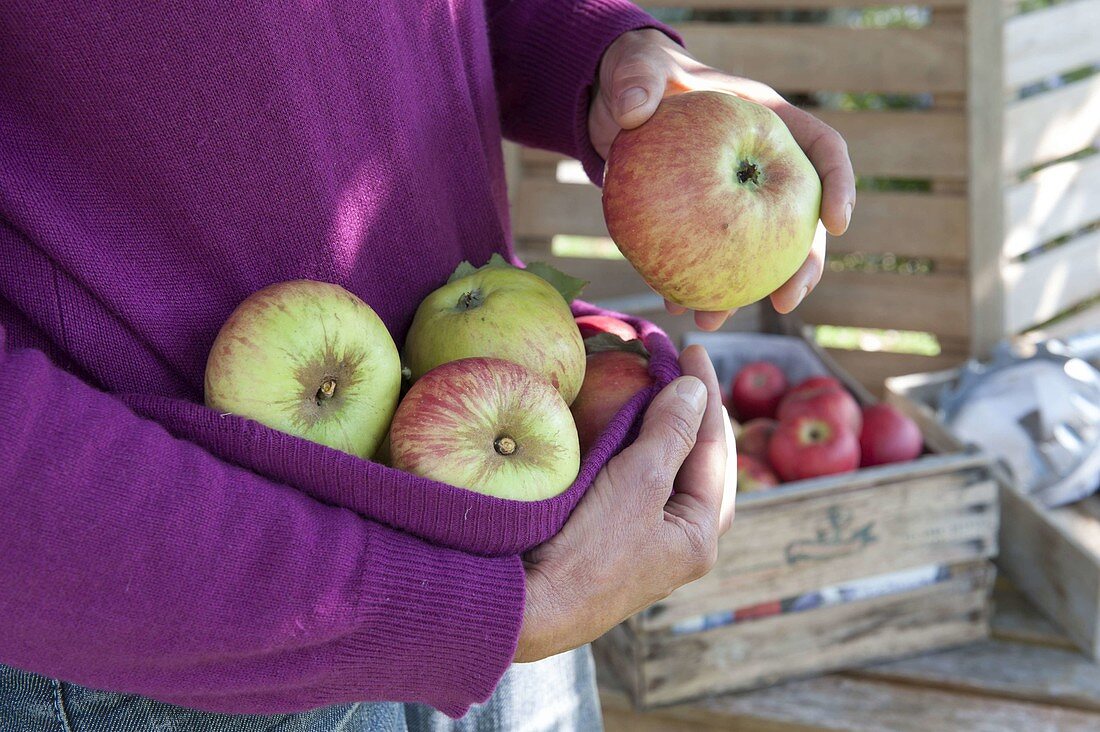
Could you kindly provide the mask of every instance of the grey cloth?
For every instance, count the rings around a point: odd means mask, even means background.
[[[592,656],[588,646],[535,663],[514,665],[507,671],[489,701],[475,706],[461,720],[453,720],[429,707],[417,704],[383,703],[361,703],[333,706],[301,713],[281,715],[226,715],[195,711],[134,695],[99,691],[0,665],[0,730],[7,732],[559,732],[601,732],[602,726]]]

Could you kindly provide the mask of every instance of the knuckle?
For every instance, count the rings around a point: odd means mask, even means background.
[[[669,409],[661,416],[661,424],[663,431],[667,433],[670,448],[690,449],[696,443],[696,428],[689,416],[682,409]]]
[[[717,533],[707,530],[701,530],[692,534],[690,544],[690,550],[687,565],[688,573],[691,580],[698,579],[710,572],[718,561]]]

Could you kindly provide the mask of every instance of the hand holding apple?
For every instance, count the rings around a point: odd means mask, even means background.
[[[854,175],[843,138],[824,123],[786,101],[771,88],[761,83],[733,76],[700,63],[662,32],[653,28],[626,32],[613,42],[602,57],[588,119],[589,137],[597,152],[606,160],[613,140],[621,130],[637,128],[651,117],[663,98],[687,91],[707,89],[725,91],[767,107],[779,115],[799,145],[808,155],[822,182],[821,219],[829,233],[839,236],[846,230],[856,198]],[[780,312],[792,311],[820,279],[824,263],[824,237],[818,236],[809,256],[796,273],[770,296],[775,307]],[[716,330],[729,314],[725,311],[695,313],[696,324],[704,330]],[[669,304],[670,312],[683,312],[685,308]]]
[[[728,529],[732,514],[736,478],[732,434],[722,408],[718,382],[705,351],[696,345],[684,350],[679,360],[684,374],[659,393],[647,410],[639,438],[606,465],[559,533],[529,553],[525,562],[527,597],[515,662],[535,661],[579,646],[596,638],[627,617],[669,594],[673,589],[706,573],[715,561],[718,537]]]
[[[619,133],[611,147],[604,180],[603,207],[610,237],[647,284],[672,303],[695,310],[718,311],[742,307],[769,295],[794,275],[810,253],[818,223],[821,191],[818,175],[780,118],[766,107],[725,92],[694,91],[665,98],[645,125]]]

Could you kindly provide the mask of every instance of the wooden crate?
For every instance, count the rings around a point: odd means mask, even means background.
[[[867,350],[837,350],[832,355],[876,393],[887,376],[948,368],[988,349],[1000,337],[1033,328],[1077,306],[1076,320],[1100,320],[1100,155],[1090,154],[1100,133],[1100,76],[1086,69],[1100,63],[1100,0],[1067,0],[1045,9],[1022,11],[1041,3],[986,0],[662,0],[651,3],[681,31],[689,48],[704,61],[731,72],[767,82],[828,122],[845,135],[860,182],[859,203],[847,236],[829,239],[830,270],[798,312],[807,323],[932,333],[941,349],[935,356]],[[570,181],[561,158],[541,151],[511,149],[509,155],[513,229],[523,256],[544,258],[554,236],[607,237],[597,188]],[[623,260],[560,261],[562,268],[594,281],[588,296],[622,309],[659,318],[660,303]],[[860,27],[853,18],[869,10],[904,13],[911,27]],[[690,319],[667,320],[676,332],[690,326]]]
[[[1045,508],[1018,490],[1004,471],[994,470],[1002,486],[1001,494],[1000,553],[998,564],[1027,597],[1061,626],[1079,649],[1093,659],[1100,660],[1100,495],[1094,495],[1074,504],[1054,509]],[[886,381],[887,400],[904,410],[920,423],[927,442],[938,449],[957,450],[963,446],[936,418],[934,404],[941,390],[958,379],[956,369],[892,378]]]
[[[1049,623],[1014,590],[999,578],[993,600],[992,639],[955,649],[790,683],[750,693],[729,694],[645,712],[635,711],[613,675],[598,667],[601,702],[606,732],[906,732],[1046,731],[1051,732],[1094,732],[1100,728],[1100,665],[1080,656],[1062,633]]]
[[[985,457],[957,450],[930,452],[912,463],[864,469],[850,474],[793,482],[765,492],[739,495],[734,526],[721,541],[718,562],[711,572],[616,627],[595,645],[604,663],[614,669],[639,708],[649,708],[709,694],[760,687],[784,680],[983,639],[988,634],[988,598],[994,572],[988,558],[995,555],[998,516],[997,489]],[[700,619],[899,572],[924,573],[931,567],[947,567],[937,582],[888,594],[870,594],[843,604],[830,604],[684,632],[685,626],[708,627]],[[816,348],[827,370],[852,385],[857,398],[866,403],[873,398]],[[721,354],[711,353],[721,366]]]

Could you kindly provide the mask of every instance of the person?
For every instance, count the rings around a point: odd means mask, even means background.
[[[7,730],[328,730],[600,728],[586,642],[708,569],[733,512],[728,432],[713,368],[698,348],[680,354],[682,372],[649,405],[637,440],[605,466],[559,533],[527,556],[484,556],[434,544],[361,510],[365,497],[393,490],[385,469],[352,458],[288,449],[261,430],[233,431],[201,408],[205,354],[223,320],[246,295],[272,282],[306,277],[340,284],[367,300],[400,343],[419,300],[442,282],[458,262],[511,253],[501,136],[577,157],[596,183],[614,134],[645,122],[665,95],[695,88],[721,88],[771,106],[786,122],[823,177],[823,225],[838,235],[846,228],[856,196],[845,144],[835,132],[759,83],[729,76],[694,61],[672,31],[624,0],[348,1],[281,3],[118,3],[95,0],[14,0],[0,16],[0,485],[0,728]],[[771,297],[778,310],[792,310],[821,277],[824,241],[818,241],[803,268]],[[695,313],[700,328],[715,329],[728,313]]]

